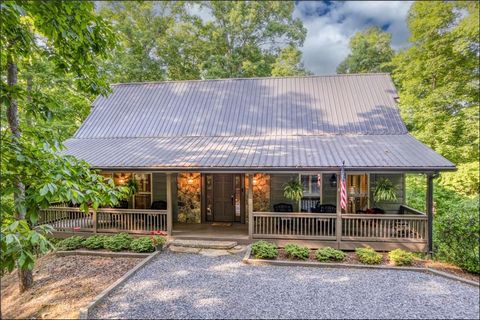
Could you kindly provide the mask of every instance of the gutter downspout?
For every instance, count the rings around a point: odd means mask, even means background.
[[[438,172],[434,173],[427,174],[427,181],[426,204],[426,208],[428,220],[428,253],[431,258],[433,258],[433,180],[439,176]]]

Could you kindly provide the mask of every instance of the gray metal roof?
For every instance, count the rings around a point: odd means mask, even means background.
[[[112,94],[107,97],[100,96],[93,104],[92,112],[75,135],[76,138],[143,137],[286,135],[353,134],[405,134],[407,130],[401,119],[394,98],[398,95],[388,74],[367,74],[361,75],[317,76],[303,77],[239,79],[195,81],[186,81],[114,85]]]
[[[143,138],[71,139],[65,144],[70,152],[99,168],[117,168],[121,167],[171,169],[230,169],[234,168],[253,169],[277,169],[281,168],[298,170],[319,169],[337,169],[345,159],[346,168],[395,169],[420,169],[424,170],[453,169],[453,165],[441,156],[412,137],[407,135],[359,135],[313,136],[259,136],[237,137],[179,137]]]
[[[292,170],[337,169],[345,159],[347,168],[434,170],[454,169],[453,164],[409,135],[400,117],[395,101],[397,94],[388,74],[351,75],[185,81],[114,85],[112,95],[97,98],[90,114],[73,138],[66,142],[67,152],[85,160],[97,168],[156,168],[164,170],[199,169],[287,169]]]

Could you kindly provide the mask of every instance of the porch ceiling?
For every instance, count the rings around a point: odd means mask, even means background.
[[[201,137],[197,136],[179,137],[137,138],[76,138],[66,141],[67,153],[85,160],[95,167],[105,168],[156,169],[161,170],[260,170],[279,170],[302,171],[316,169],[337,170],[344,160],[346,168],[352,170],[393,170],[418,171],[455,170],[455,166],[449,161],[409,135],[330,135],[308,136],[297,135],[293,136],[245,136]]]

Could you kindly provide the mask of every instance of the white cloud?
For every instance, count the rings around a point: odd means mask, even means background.
[[[315,74],[334,74],[337,66],[349,53],[348,43],[351,36],[356,32],[374,25],[386,28],[387,31],[392,33],[392,45],[395,50],[407,46],[409,33],[406,24],[406,17],[412,2],[394,1],[364,1],[332,2],[328,4],[322,2],[306,1],[297,3],[294,14],[297,17],[301,18],[307,30],[307,36],[302,48],[304,65]]]

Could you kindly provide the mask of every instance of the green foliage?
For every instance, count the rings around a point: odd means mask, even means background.
[[[303,196],[303,188],[302,184],[297,180],[293,179],[288,182],[284,184],[283,189],[284,193],[283,193],[285,198],[288,199],[295,201],[300,201]]]
[[[275,259],[278,255],[278,250],[276,246],[272,243],[265,241],[261,240],[256,242],[252,245],[252,254],[258,259]]]
[[[440,215],[440,213],[434,217],[434,234],[435,258],[445,261],[453,263],[468,271],[476,273],[480,273],[479,249],[480,237],[480,221],[478,211],[448,211]]]
[[[315,256],[316,260],[321,261],[319,262],[334,261],[342,261],[345,259],[346,255],[343,251],[339,250],[329,247],[323,247],[325,248],[321,248],[316,251]]]
[[[271,75],[276,77],[293,76],[299,76],[308,75],[310,72],[306,71],[301,61],[301,53],[299,49],[292,45],[290,45],[280,51],[280,53],[272,65]]]
[[[130,249],[135,252],[143,253],[144,252],[151,252],[155,251],[155,247],[153,241],[150,237],[141,237],[135,239],[131,241]]]
[[[415,257],[413,253],[409,252],[399,249],[392,250],[394,251],[389,252],[388,256],[390,261],[394,262],[395,265],[400,266],[408,266],[412,264],[415,259]]]
[[[104,247],[109,250],[116,252],[124,250],[128,250],[130,249],[133,238],[132,236],[126,233],[120,233],[113,236],[108,236],[104,243]]]
[[[173,80],[245,77],[279,75],[300,75],[306,72],[300,62],[300,52],[298,48],[304,42],[306,31],[300,19],[293,17],[294,2],[250,1],[201,1],[192,3],[184,2],[127,2],[113,1],[100,5],[100,15],[116,26],[117,36],[120,40],[113,53],[113,58],[108,60],[105,66],[113,82],[125,82],[169,79]],[[211,16],[205,21],[193,12],[200,10],[206,12]]]
[[[167,241],[165,237],[156,235],[157,236],[151,236],[151,239],[154,246],[157,247],[163,246],[166,242]]]
[[[95,235],[97,236],[92,236],[87,238],[83,243],[83,246],[87,248],[87,249],[91,249],[95,250],[97,249],[101,249],[105,248],[105,242],[108,238],[109,237],[105,236]]]
[[[396,187],[390,179],[384,178],[376,182],[376,184],[374,192],[374,201],[376,202],[387,201],[393,201],[397,199],[396,195],[397,189],[396,191]]]
[[[11,271],[16,267],[27,270],[32,270],[34,265],[35,255],[39,254],[43,254],[53,248],[53,246],[46,236],[47,234],[51,233],[51,228],[47,226],[42,226],[31,229],[24,219],[10,223],[2,225],[0,237],[0,273],[2,274],[6,271]]]
[[[85,238],[78,236],[73,236],[62,240],[57,243],[56,248],[59,250],[69,250],[67,251],[79,249],[84,246]]]
[[[305,260],[309,259],[309,253],[310,251],[308,247],[301,247],[295,244],[287,244],[284,249],[287,256],[292,259]]]
[[[407,22],[410,30],[412,46],[398,54],[393,61],[393,76],[399,90],[401,112],[409,130],[413,135],[462,168],[458,172],[445,175],[444,183],[465,195],[474,195],[478,193],[479,128],[478,124],[479,114],[478,94],[479,90],[478,74],[479,20],[479,2],[424,2],[414,2],[410,10]]]
[[[374,250],[371,248],[357,248],[356,247],[355,252],[359,261],[365,264],[380,264],[382,261],[382,255],[378,253]]]
[[[343,60],[337,68],[337,73],[341,74],[350,73],[361,73],[384,72],[389,72],[391,68],[388,65],[395,53],[391,47],[391,34],[387,32],[383,32],[379,27],[371,27],[363,31],[357,32],[350,40],[349,45],[351,52],[344,61]]]

